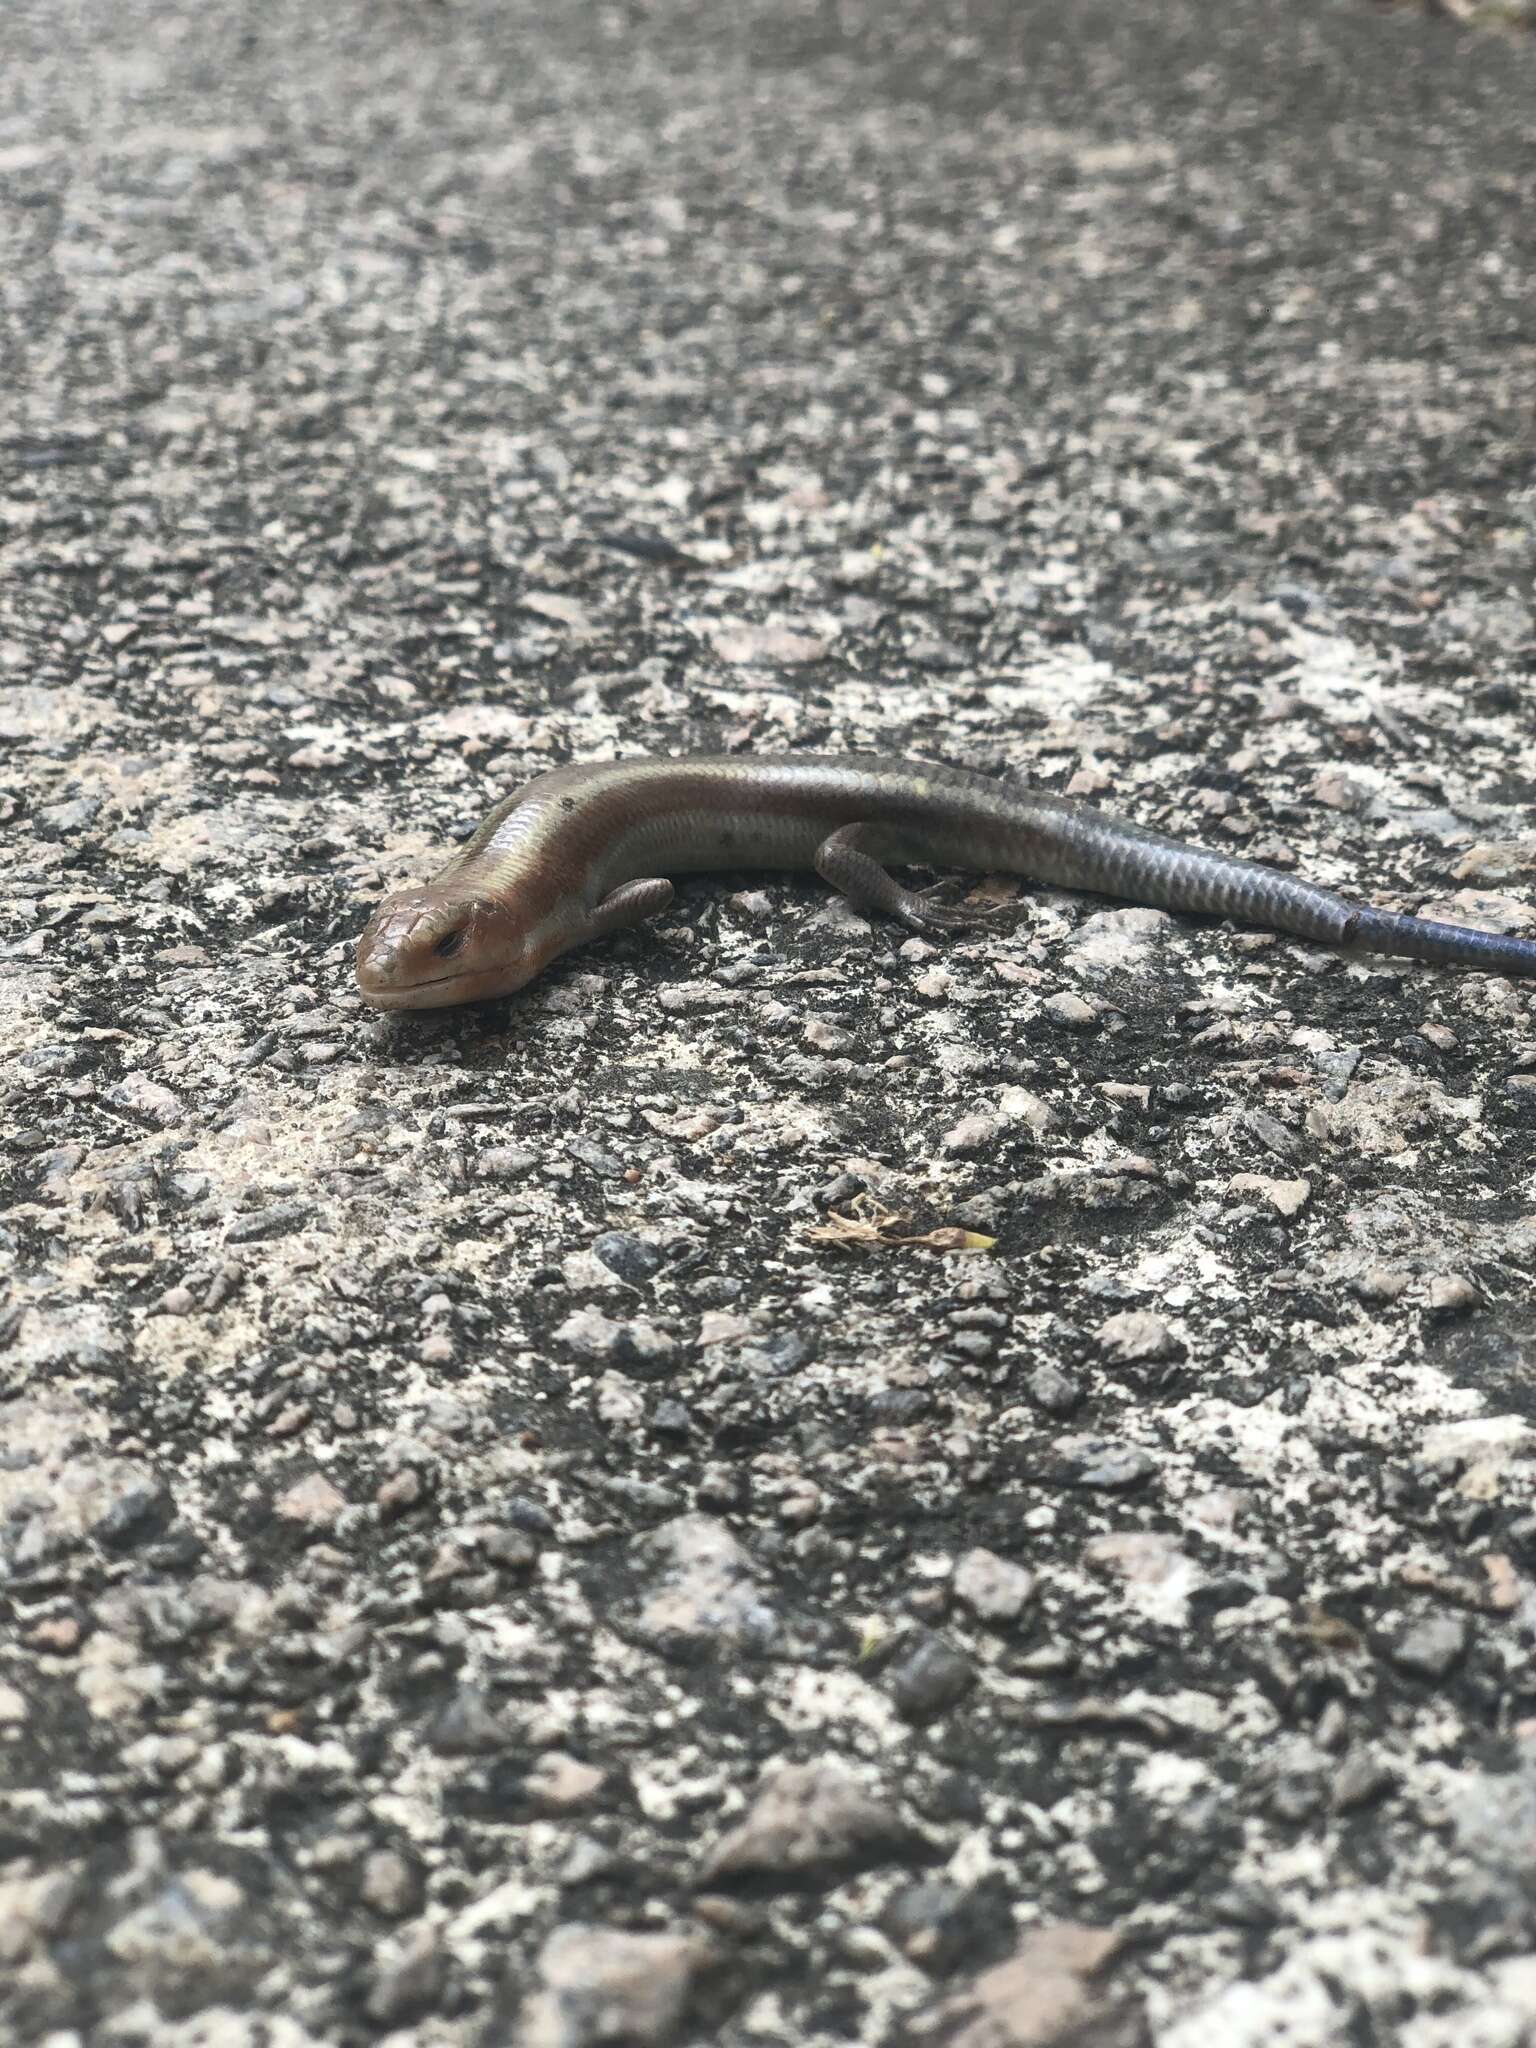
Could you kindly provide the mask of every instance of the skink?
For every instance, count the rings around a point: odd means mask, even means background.
[[[1374,910],[1259,864],[1191,847],[1071,800],[956,769],[875,755],[797,755],[628,760],[558,767],[500,803],[429,884],[390,895],[375,911],[359,941],[355,970],[362,997],[381,1010],[436,1007],[505,995],[520,988],[565,951],[657,916],[673,899],[671,875],[713,869],[812,869],[856,904],[888,915],[926,936],[976,922],[976,914],[936,905],[893,879],[886,864],[919,864],[1015,875],[1171,910],[1223,915],[1347,949],[1509,974],[1536,974],[1536,941]]]

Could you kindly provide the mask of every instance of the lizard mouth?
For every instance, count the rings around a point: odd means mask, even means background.
[[[357,987],[364,1001],[378,1011],[442,1007],[488,999],[508,992],[519,983],[509,979],[510,969],[496,968],[431,976],[407,983],[388,981],[360,959],[356,973]]]

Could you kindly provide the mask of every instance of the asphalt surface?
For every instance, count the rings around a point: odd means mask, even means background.
[[[834,5],[18,5],[0,24],[0,1602],[0,2015],[11,2042],[230,2046],[963,2043],[963,2048],[1527,2048],[1536,2038],[1536,1040],[1530,991],[1003,883],[986,932],[937,950],[775,876],[693,880],[657,928],[569,958],[515,1002],[381,1021],[352,992],[350,944],[381,891],[421,873],[508,788],[560,760],[663,751],[879,748],[1014,774],[1398,907],[1536,932],[1535,44],[1361,5]]]

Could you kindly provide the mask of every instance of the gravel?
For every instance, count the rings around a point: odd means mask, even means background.
[[[360,1005],[349,961],[366,909],[544,767],[620,753],[891,748],[1021,777],[1398,908],[1536,929],[1531,760],[1536,44],[1423,10],[1174,0],[751,0],[594,6],[18,1],[0,65],[0,828],[0,2035],[18,2043],[806,2048],[911,2044],[1520,2048],[1536,2008],[1530,1647],[1536,1603],[1531,1005],[1526,989],[993,880],[985,925],[942,947],[854,914],[809,877],[696,877],[657,926],[569,957],[510,1003],[390,1019]]]

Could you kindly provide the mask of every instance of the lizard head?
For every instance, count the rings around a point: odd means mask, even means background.
[[[357,986],[366,1003],[381,1010],[432,1008],[484,1000],[516,991],[536,974],[549,956],[516,912],[500,899],[454,886],[429,885],[396,892],[377,907],[359,939],[355,967]]]

